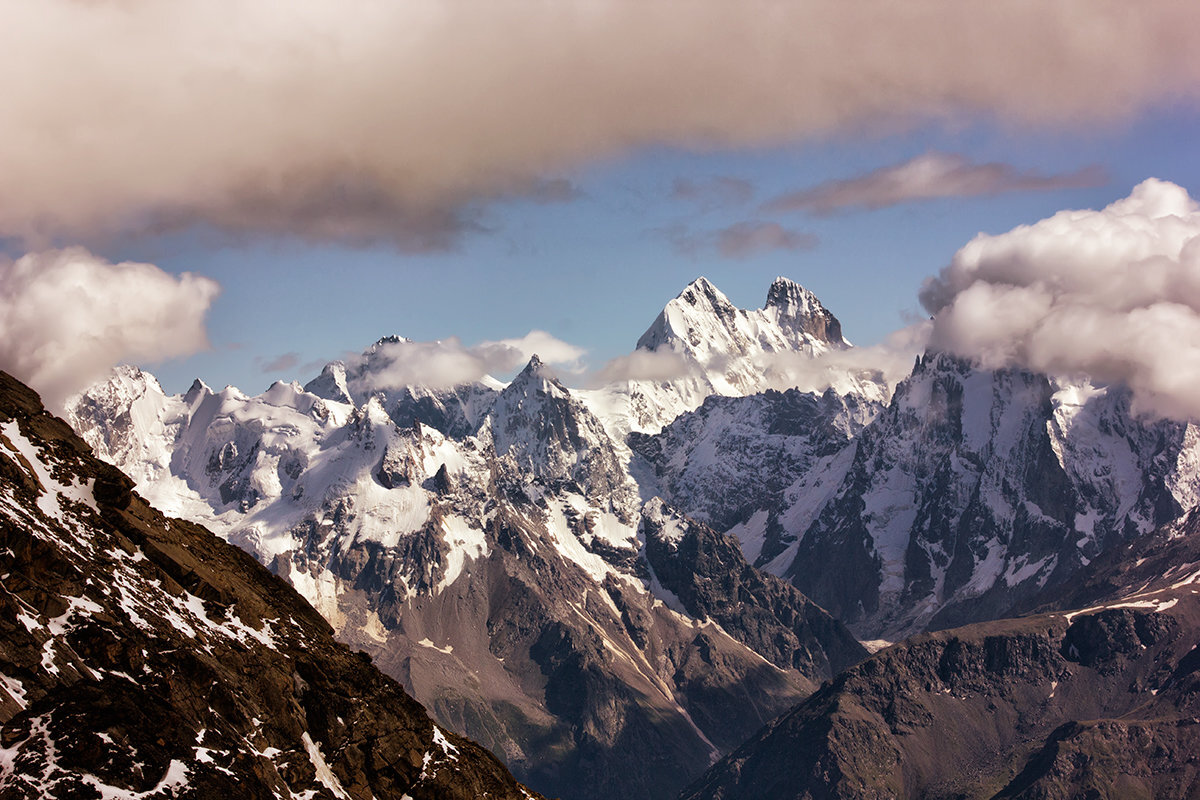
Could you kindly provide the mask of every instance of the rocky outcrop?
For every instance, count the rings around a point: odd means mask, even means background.
[[[208,797],[419,798],[532,797],[487,750],[435,724],[400,686],[373,667],[367,657],[333,641],[331,628],[296,592],[245,554],[194,524],[162,516],[131,491],[132,482],[108,464],[96,460],[65,423],[44,413],[34,393],[0,372],[0,732],[0,794],[7,798],[76,797]]]
[[[1200,622],[1200,604],[1190,592],[1084,611],[989,623],[917,637],[883,651],[843,674],[732,753],[680,796],[686,800],[861,798],[939,798],[1180,797],[1200,791],[1200,736],[1196,636]]]
[[[845,395],[829,390],[820,395],[792,389],[785,392],[768,391],[747,397],[710,396],[693,412],[682,414],[656,435],[632,433],[628,444],[653,472],[655,491],[675,507],[721,531],[736,536],[747,558],[760,567],[766,567],[795,543],[795,529],[808,523],[796,519],[803,507],[818,507],[822,486],[834,487],[841,481],[850,463],[851,442],[882,408],[880,404],[855,395]]]

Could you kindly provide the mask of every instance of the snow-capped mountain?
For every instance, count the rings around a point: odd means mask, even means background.
[[[857,436],[848,469],[816,514],[796,514],[789,548],[768,567],[785,576],[865,637],[894,639],[917,631],[1000,617],[1047,585],[1059,584],[1096,556],[1136,534],[1170,522],[1195,505],[1200,480],[1196,428],[1189,424],[1133,418],[1124,389],[1058,381],[1016,370],[987,371],[943,354],[922,358],[911,377],[898,386],[891,405]],[[798,502],[810,509],[811,500],[799,495]]]
[[[805,362],[851,345],[843,338],[839,321],[811,292],[782,276],[772,283],[763,309],[746,310],[735,307],[720,290],[703,277],[692,282],[668,304],[640,338],[630,361],[658,374],[654,378],[634,377],[582,394],[620,440],[629,432],[656,433],[680,414],[697,408],[709,395],[748,396],[776,387],[786,380],[787,359],[798,356]],[[835,391],[877,401],[886,401],[889,387],[876,377],[840,371],[832,376]]]
[[[0,796],[7,798],[337,798],[406,797],[418,800],[489,797],[531,800],[536,796],[519,785],[488,751],[433,723],[422,708],[360,655],[335,642],[325,621],[289,587],[243,553],[195,524],[165,517],[132,492],[132,480],[93,456],[64,423],[44,412],[35,393],[0,372],[0,708]]]
[[[448,389],[388,384],[384,350],[402,340],[384,338],[352,365],[332,364],[306,385],[277,383],[259,397],[197,384],[183,396],[166,397],[151,376],[127,367],[74,403],[70,421],[99,453],[128,469],[144,492],[172,512],[205,522],[288,580],[322,612],[343,639],[367,650],[445,723],[479,739],[540,791],[572,797],[645,796],[668,792],[863,651],[809,596],[866,639],[892,639],[914,632],[1000,617],[1027,605],[1133,535],[1178,518],[1196,505],[1200,468],[1195,426],[1135,418],[1126,391],[1009,370],[987,371],[946,355],[926,354],[893,393],[870,375],[848,374],[822,394],[775,390],[774,364],[802,364],[847,347],[836,319],[797,284],[777,279],[762,310],[741,311],[702,278],[670,302],[640,341],[636,355],[661,372],[590,391],[570,390],[535,358],[508,386],[489,379]],[[655,763],[634,757],[648,750],[662,755]]]
[[[677,790],[715,758],[865,652],[845,629],[783,580],[755,572],[732,541],[656,502],[645,504],[628,469],[630,451],[574,392],[565,387],[535,357],[507,387],[486,382],[445,390],[387,386],[371,374],[370,350],[359,368],[333,364],[306,387],[278,382],[257,398],[197,384],[184,396],[166,397],[151,376],[126,367],[72,407],[72,423],[107,457],[145,463],[128,465],[172,510],[207,523],[288,580],[322,612],[343,640],[369,651],[384,671],[398,678],[445,725],[463,730],[502,756],[516,774],[542,792],[570,797],[657,797]],[[707,561],[714,552],[744,589],[732,595],[712,590],[724,580]],[[660,547],[665,531],[675,531],[684,547]]]

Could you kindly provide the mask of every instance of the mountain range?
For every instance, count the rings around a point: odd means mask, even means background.
[[[701,277],[670,302],[641,338],[633,355],[656,367],[596,389],[571,389],[535,356],[508,384],[492,379],[452,387],[388,385],[388,367],[406,340],[382,338],[355,361],[332,363],[306,385],[277,383],[258,397],[196,383],[183,395],[167,396],[150,374],[126,366],[70,403],[67,419],[95,451],[133,477],[139,493],[168,513],[206,525],[289,583],[325,617],[340,640],[367,653],[447,727],[481,742],[535,790],[566,798],[669,797],[732,752],[688,792],[697,797],[936,796],[1008,791],[1010,769],[1036,739],[1050,749],[1055,731],[1034,727],[1014,733],[1013,720],[1117,717],[1137,707],[1114,688],[1155,663],[1183,665],[1190,599],[1164,617],[1166,599],[1115,614],[1094,643],[1088,617],[1007,617],[1068,603],[1065,593],[1129,546],[1186,521],[1200,483],[1195,426],[1134,416],[1126,389],[1014,370],[986,370],[946,353],[926,352],[894,388],[870,371],[837,371],[820,394],[786,387],[789,367],[823,370],[850,347],[836,318],[809,291],[781,277],[771,285],[763,309],[742,310]],[[972,780],[929,769],[854,772],[846,762],[924,764],[911,748],[933,748],[947,718],[968,696],[978,700],[955,732],[973,743],[957,757],[994,756]],[[1124,648],[1130,629],[1145,648],[1123,653],[1119,668],[1071,659],[1069,645]],[[804,793],[785,754],[805,741],[807,785],[843,788]],[[1071,699],[1038,706],[1032,696],[1061,679]],[[1146,587],[1122,586],[1086,602],[1115,602]],[[1107,687],[1090,706],[1080,699],[1091,685]],[[1186,709],[1186,697],[1155,701]],[[980,734],[997,714],[1008,721]]]

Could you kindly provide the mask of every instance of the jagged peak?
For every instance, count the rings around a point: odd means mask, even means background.
[[[724,294],[707,278],[700,276],[687,285],[675,298],[669,301],[652,324],[638,340],[636,348],[654,350],[674,339],[686,338],[691,328],[706,318],[715,318],[720,325],[735,317],[738,310]]]
[[[392,344],[408,343],[412,341],[406,337],[393,334],[382,337],[375,342],[368,350],[368,352],[373,352],[387,345]]]
[[[780,276],[774,280],[769,288],[764,308],[778,308],[782,310],[800,307],[807,309],[824,309],[815,294],[798,283],[786,277]]]
[[[714,309],[735,308],[728,297],[703,275],[695,279],[668,305],[685,303],[692,306],[706,305]]]
[[[553,369],[544,363],[537,354],[533,354],[527,364],[509,385],[505,391],[510,394],[527,394],[532,390],[538,390],[557,396],[566,396],[570,393],[559,381]]]
[[[814,293],[790,279],[780,276],[775,279],[769,289],[763,311],[782,325],[790,325],[819,340],[838,346],[848,345],[842,334],[840,322],[820,301]]]
[[[197,400],[202,397],[213,393],[211,388],[197,376],[184,396],[184,402],[189,405],[193,404]]]
[[[346,365],[341,361],[333,361],[325,365],[321,373],[303,386],[304,391],[318,396],[324,399],[342,403],[353,404],[353,400],[349,389]]]

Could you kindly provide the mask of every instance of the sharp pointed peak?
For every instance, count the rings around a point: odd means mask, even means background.
[[[558,394],[569,394],[568,390],[560,383],[553,368],[542,361],[538,355],[534,354],[526,365],[516,377],[512,380],[507,389],[513,392],[526,393],[535,388]]]
[[[192,404],[198,398],[205,395],[213,393],[211,388],[203,381],[198,376],[193,382],[184,396],[185,403]]]
[[[703,276],[699,276],[687,285],[675,299],[686,301],[694,305],[697,298],[703,298],[713,305],[730,305],[730,302],[724,293],[719,290],[710,280]]]
[[[783,308],[800,305],[822,307],[815,294],[798,283],[791,279],[781,276],[774,280],[768,290],[765,308],[778,307]]]

